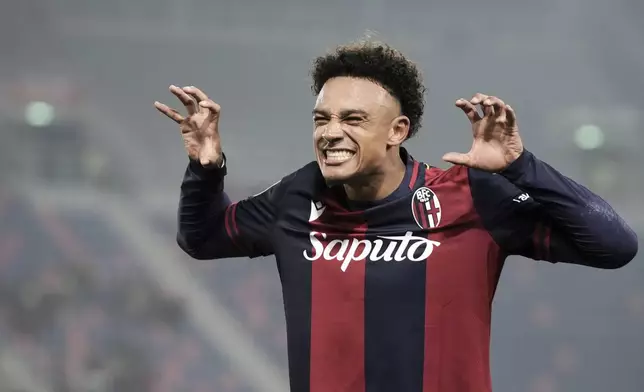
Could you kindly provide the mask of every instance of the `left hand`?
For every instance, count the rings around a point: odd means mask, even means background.
[[[461,108],[471,122],[474,140],[469,153],[448,153],[443,156],[443,160],[455,164],[491,172],[498,172],[504,170],[521,155],[524,149],[518,130],[515,114],[512,108],[497,97],[477,93],[470,101],[460,99],[456,101],[456,106]],[[483,113],[482,117],[477,109],[477,105],[481,106]]]

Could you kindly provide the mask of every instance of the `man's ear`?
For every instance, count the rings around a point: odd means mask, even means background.
[[[410,125],[410,121],[408,117],[404,116],[397,116],[392,122],[389,130],[388,139],[388,144],[391,146],[398,146],[402,144],[407,138],[409,133]]]

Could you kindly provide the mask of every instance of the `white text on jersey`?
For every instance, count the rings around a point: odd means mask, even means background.
[[[439,242],[420,237],[413,236],[412,231],[407,231],[404,236],[379,236],[374,240],[351,238],[353,239],[335,239],[330,241],[325,245],[319,240],[328,238],[326,233],[310,232],[310,241],[313,248],[312,253],[306,250],[302,253],[306,260],[315,261],[320,259],[327,260],[337,260],[342,261],[341,270],[346,271],[350,263],[355,260],[380,261],[403,261],[407,260],[417,262],[426,260],[432,253],[435,246],[440,246]],[[383,251],[384,240],[390,241]]]

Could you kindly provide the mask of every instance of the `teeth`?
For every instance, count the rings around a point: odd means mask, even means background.
[[[348,160],[352,157],[353,157],[354,153],[350,151],[346,150],[328,150],[327,149],[326,154],[327,161],[332,162],[340,162]]]

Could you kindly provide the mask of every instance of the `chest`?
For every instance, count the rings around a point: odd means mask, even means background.
[[[490,267],[498,258],[495,245],[486,231],[482,228],[468,196],[457,184],[447,183],[421,187],[411,190],[408,195],[363,211],[347,211],[323,196],[318,197],[301,194],[290,195],[285,201],[288,206],[280,216],[275,231],[276,254],[283,283],[288,283],[310,275],[324,276],[334,290],[351,290],[356,284],[395,294],[407,292],[412,286],[438,293],[446,301],[456,296],[488,290],[490,279],[495,279]]]

